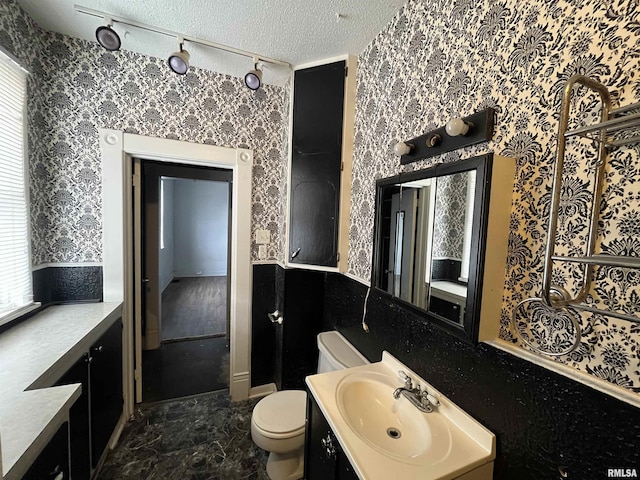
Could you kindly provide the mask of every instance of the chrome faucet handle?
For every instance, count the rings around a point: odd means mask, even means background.
[[[404,381],[405,385],[405,388],[411,389],[413,386],[411,378],[403,371],[398,371],[398,375],[400,379]]]

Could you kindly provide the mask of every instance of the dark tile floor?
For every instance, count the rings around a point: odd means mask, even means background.
[[[268,454],[253,444],[250,434],[251,411],[258,400],[252,400],[231,403],[228,393],[224,391],[185,399],[142,406],[136,410],[134,417],[126,426],[115,449],[110,452],[97,480],[238,480],[242,479],[267,480],[266,465]]]
[[[143,402],[154,402],[227,389],[229,384],[229,350],[225,336],[215,338],[202,338],[171,343],[162,343],[159,349],[143,351],[142,366]]]

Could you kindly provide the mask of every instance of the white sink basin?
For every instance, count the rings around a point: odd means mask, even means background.
[[[472,418],[431,385],[387,352],[383,352],[382,362],[309,376],[306,383],[354,470],[360,479],[375,480],[451,480],[463,477],[478,480],[490,480],[493,476],[493,462],[495,458],[495,436]],[[423,413],[403,396],[393,399],[393,391],[403,383],[398,377],[398,371],[403,371],[417,384],[428,390],[429,394],[437,398],[440,404],[429,413]]]
[[[365,442],[383,454],[394,457],[401,461],[413,463],[417,462],[432,464],[442,461],[451,452],[451,433],[445,421],[437,411],[426,413],[421,412],[403,396],[396,400],[392,394],[397,385],[391,383],[388,376],[375,372],[363,372],[348,375],[339,382],[336,392],[336,402],[340,413],[349,428]]]

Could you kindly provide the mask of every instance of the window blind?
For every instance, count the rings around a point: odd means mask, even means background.
[[[0,325],[10,320],[23,308],[33,302],[32,285],[30,266],[29,237],[27,207],[27,191],[25,179],[25,126],[26,72],[7,55],[0,50]]]

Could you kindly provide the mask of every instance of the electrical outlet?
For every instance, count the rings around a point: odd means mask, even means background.
[[[263,229],[265,230],[256,230],[255,237],[256,244],[261,245],[266,245],[270,243],[270,239],[271,235],[269,230]]]
[[[259,245],[258,250],[258,254],[259,260],[266,260],[267,256],[267,249],[266,245]]]

